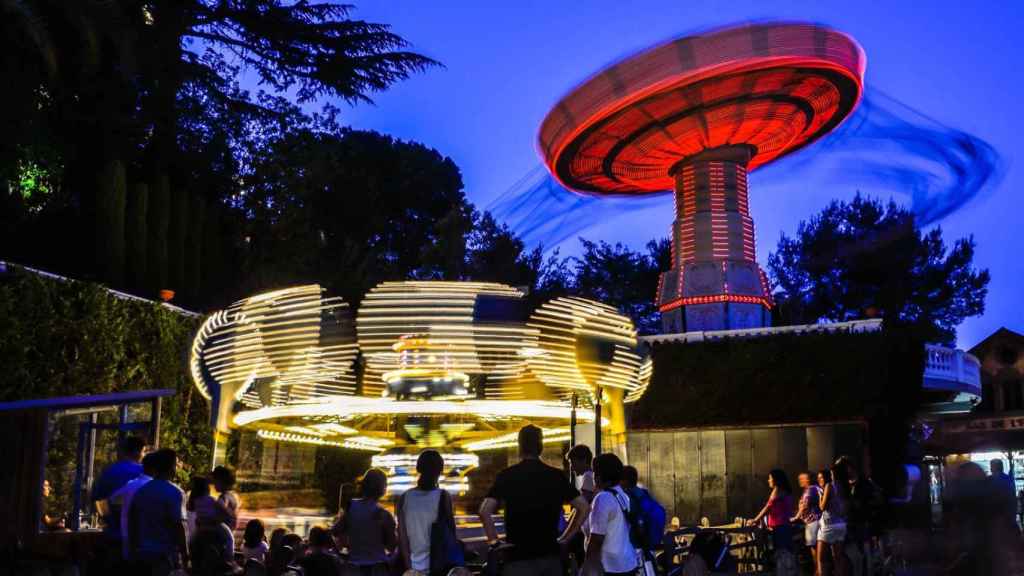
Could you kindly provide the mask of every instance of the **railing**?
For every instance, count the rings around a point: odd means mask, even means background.
[[[976,357],[964,351],[932,344],[926,344],[926,361],[924,375],[924,384],[926,389],[955,391],[981,396],[980,362]]]

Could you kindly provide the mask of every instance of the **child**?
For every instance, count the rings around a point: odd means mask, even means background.
[[[246,525],[243,538],[242,554],[245,560],[253,559],[265,564],[269,550],[269,546],[266,540],[264,524],[258,519],[251,519]]]
[[[237,528],[238,510],[239,512],[240,504],[237,494],[233,489],[236,481],[234,473],[229,469],[223,466],[217,466],[212,473],[212,478],[214,486],[219,494],[217,501],[225,515],[224,522],[232,532]]]
[[[235,544],[233,532],[226,524],[227,513],[223,506],[210,495],[210,483],[205,477],[193,478],[192,487],[186,505],[188,515],[189,533],[190,540],[195,540],[200,532],[212,530],[220,533],[218,539],[224,542],[223,558],[227,561],[233,558]]]
[[[199,517],[202,516],[205,521],[216,517],[217,510],[216,501],[210,494],[210,484],[207,478],[197,476],[192,479],[191,487],[186,504],[188,523],[188,533],[190,539],[194,538],[199,528]]]

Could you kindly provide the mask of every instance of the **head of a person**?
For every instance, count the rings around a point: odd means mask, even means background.
[[[330,549],[333,545],[333,539],[328,530],[320,526],[315,526],[310,529],[308,536],[308,544],[312,551],[325,551]]]
[[[957,467],[956,472],[956,480],[967,482],[974,481],[981,481],[985,479],[985,474],[981,466],[974,462],[965,462]]]
[[[286,529],[280,527],[273,530],[270,537],[269,544],[270,549],[272,553],[280,548],[284,536],[288,533]]]
[[[147,454],[142,458],[141,464],[143,469],[143,473],[148,476],[153,477],[155,476],[155,465],[156,459],[154,455],[155,452],[147,453]]]
[[[141,438],[137,436],[127,436],[120,441],[118,448],[118,455],[120,459],[125,461],[140,462],[142,459],[145,446],[145,441]]]
[[[218,492],[224,492],[233,489],[236,482],[236,478],[234,473],[230,468],[223,466],[216,466],[210,475],[214,486]]]
[[[387,490],[387,479],[385,474],[382,470],[375,468],[370,468],[362,477],[359,483],[360,497],[371,500],[378,500],[384,496]]]
[[[805,489],[811,486],[812,482],[811,477],[811,473],[807,471],[803,471],[798,476],[798,483],[801,489]]]
[[[153,452],[154,459],[152,462],[153,478],[163,480],[169,480],[173,478],[176,470],[177,462],[176,452],[173,449],[165,448]]]
[[[539,427],[532,425],[526,425],[519,430],[518,435],[518,444],[520,457],[525,459],[532,458],[539,458],[543,449],[543,432]]]
[[[628,465],[623,467],[622,480],[621,485],[627,489],[632,489],[638,487],[639,478],[638,471],[635,467]]]
[[[292,551],[292,556],[296,557],[300,556],[303,549],[303,540],[298,534],[292,533],[286,533],[281,540],[281,547]]]
[[[210,482],[206,477],[200,476],[193,476],[190,483],[189,501],[193,501],[198,498],[210,496]]]
[[[432,490],[439,487],[439,479],[443,471],[444,466],[444,462],[440,453],[435,450],[428,449],[423,451],[419,456],[417,460],[416,469],[418,474],[417,487],[422,490]]]
[[[824,487],[828,484],[832,482],[832,474],[830,469],[826,468],[818,471],[817,479],[819,486]]]
[[[769,472],[768,479],[768,483],[769,487],[777,489],[781,492],[786,493],[791,493],[792,491],[788,477],[784,471],[780,469],[774,469]]]
[[[570,449],[566,455],[566,458],[570,465],[572,471],[576,473],[581,474],[592,469],[593,454],[590,448],[583,444],[577,444]]]
[[[836,461],[834,467],[845,467],[847,479],[850,481],[854,481],[858,479],[860,474],[859,469],[852,459],[848,456],[840,456]]]
[[[610,453],[603,453],[594,458],[592,463],[595,483],[602,488],[607,488],[619,484],[622,479],[624,466],[620,459],[614,454]]]
[[[990,462],[990,470],[993,475],[1000,474],[1004,473],[1003,461],[1000,459],[992,459]]]
[[[831,472],[833,483],[839,492],[844,496],[848,493],[850,481],[849,469],[844,462],[838,460],[831,466]]]
[[[243,539],[245,546],[252,548],[258,547],[265,539],[265,527],[261,520],[257,519],[252,519],[247,522],[244,532]]]

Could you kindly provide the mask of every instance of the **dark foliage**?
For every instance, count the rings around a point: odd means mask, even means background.
[[[915,227],[915,214],[891,202],[887,205],[858,195],[850,203],[834,202],[809,221],[801,223],[795,238],[782,235],[776,252],[769,256],[769,267],[776,289],[775,324],[796,324],[847,320],[866,317],[883,317],[887,322],[911,325],[928,341],[951,344],[955,341],[956,328],[965,318],[983,314],[989,271],[973,269],[974,243],[972,238],[959,239],[948,250],[939,227],[924,232]]]
[[[115,297],[98,285],[88,283],[57,281],[17,270],[0,279],[0,360],[6,368],[0,375],[0,401],[4,401],[163,388],[177,389],[179,394],[165,402],[162,415],[161,445],[175,449],[183,463],[182,479],[190,472],[205,470],[209,463],[212,433],[208,425],[209,409],[192,384],[187,369],[187,351],[200,319],[185,316],[152,303]]]
[[[640,333],[650,334],[658,332],[660,327],[660,315],[655,301],[660,273],[670,267],[670,244],[668,239],[654,240],[647,243],[646,252],[635,252],[617,242],[614,246],[602,241],[598,242],[581,239],[584,254],[574,259],[575,269],[574,290],[577,294],[595,299],[615,306],[624,314],[631,318]]]
[[[866,423],[874,480],[893,491],[906,479],[901,476],[902,464],[908,460],[909,425],[921,402],[921,389],[925,358],[923,342],[910,327],[892,326],[875,333],[819,333],[688,343],[653,344],[654,376],[646,395],[630,410],[630,426],[635,429],[740,426],[771,424],[858,421]]]
[[[893,415],[917,405],[924,365],[923,346],[905,330],[889,329],[880,333],[815,333],[688,343],[663,343],[653,345],[654,375],[649,389],[631,412],[631,425],[640,428],[660,428],[855,420],[889,414]]]
[[[0,146],[0,190],[4,227],[0,255],[78,277],[95,279],[152,297],[162,287],[176,290],[179,301],[191,305],[224,304],[226,290],[215,274],[231,267],[240,240],[239,217],[230,210],[249,153],[267,135],[304,117],[284,95],[306,102],[333,95],[349,101],[369,101],[373,93],[437,63],[405,50],[406,43],[386,26],[350,18],[352,7],[338,4],[260,0],[249,2],[190,0],[75,2],[32,0],[24,2],[0,2],[0,68],[11,81],[0,117],[5,137]],[[124,203],[101,171],[117,163],[124,167],[128,192],[145,183],[150,189],[146,223],[165,223],[166,231],[143,231],[107,225],[125,219],[116,209]],[[151,241],[139,243],[153,252],[146,272],[124,277],[124,249],[143,237]],[[250,94],[237,86],[243,68],[256,74],[267,91]],[[187,221],[195,206],[203,206],[208,224]],[[103,242],[65,242],[68,237],[101,238]],[[200,252],[198,236],[218,244]],[[198,255],[204,263],[188,262],[189,255]],[[325,114],[332,119],[337,110],[328,107]],[[133,223],[143,222],[140,214],[132,215]]]

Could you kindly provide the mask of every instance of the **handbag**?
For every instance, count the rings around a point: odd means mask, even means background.
[[[451,505],[450,497],[446,490],[440,488],[441,492],[438,502],[438,510],[436,519],[430,527],[430,576],[445,576],[453,567],[465,565],[464,553],[461,544],[456,537],[456,528]]]

